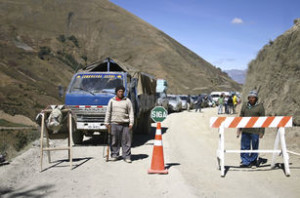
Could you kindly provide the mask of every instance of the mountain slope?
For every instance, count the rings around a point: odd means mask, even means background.
[[[264,46],[255,59],[249,65],[246,81],[243,91],[245,97],[250,90],[255,88],[259,90],[259,96],[261,100],[265,105],[266,111],[268,115],[292,115],[294,118],[294,124],[300,125],[300,47],[300,19],[296,19],[293,27],[280,36],[275,40]]]
[[[58,98],[57,87],[60,83],[66,87],[71,77],[74,69],[86,64],[109,57],[117,59],[130,65],[137,69],[168,80],[170,93],[183,93],[198,94],[216,89],[227,90],[239,90],[240,86],[219,69],[215,67],[161,31],[121,8],[106,0],[89,0],[85,1],[73,0],[43,0],[39,1],[33,0],[16,0],[10,1],[0,0],[0,22],[1,68],[0,73],[3,77],[1,81],[1,93],[0,98],[5,101],[0,107],[7,112],[25,114],[33,117],[39,109],[48,104],[62,103],[62,99]],[[27,106],[33,106],[34,111]]]

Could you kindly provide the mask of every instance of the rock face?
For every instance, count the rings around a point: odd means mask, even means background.
[[[294,26],[276,39],[263,47],[258,54],[255,60],[254,60],[249,64],[246,82],[243,88],[243,95],[245,99],[250,89],[255,89],[259,90],[259,95],[260,101],[264,103],[267,115],[289,115],[293,116],[294,124],[300,126],[300,19],[296,19],[294,22]]]

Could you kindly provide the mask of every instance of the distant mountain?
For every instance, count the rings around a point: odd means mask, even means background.
[[[198,94],[215,90],[240,90],[241,86],[230,78],[223,72],[163,32],[134,15],[107,0],[0,0],[0,108],[7,113],[28,115],[32,118],[43,108],[50,104],[63,104],[63,98],[58,97],[58,85],[67,86],[76,69],[93,62],[109,57],[116,59],[131,66],[140,71],[148,73],[158,78],[167,79],[169,92],[179,94]]]
[[[240,84],[244,84],[246,77],[247,73],[247,69],[243,70],[233,69],[229,70],[224,70],[224,72],[226,72],[232,79]]]

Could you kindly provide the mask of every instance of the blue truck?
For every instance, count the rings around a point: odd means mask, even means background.
[[[115,87],[122,85],[126,88],[125,92],[125,96],[131,99],[133,105],[135,117],[135,123],[133,129],[133,133],[150,133],[150,123],[151,125],[150,114],[151,110],[155,105],[156,95],[155,97],[156,80],[154,77],[145,73],[136,71],[123,63],[107,58],[103,61],[96,62],[88,66],[74,75],[67,89],[65,100],[65,105],[72,110],[75,122],[75,129],[73,133],[73,141],[76,145],[82,143],[84,135],[89,136],[93,135],[95,132],[106,133],[107,129],[104,124],[104,120],[109,100],[115,96]]]

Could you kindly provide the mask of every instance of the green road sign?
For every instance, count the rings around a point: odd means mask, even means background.
[[[158,106],[154,107],[151,111],[151,117],[154,122],[161,122],[166,119],[166,118],[168,114],[167,110],[161,106]]]

